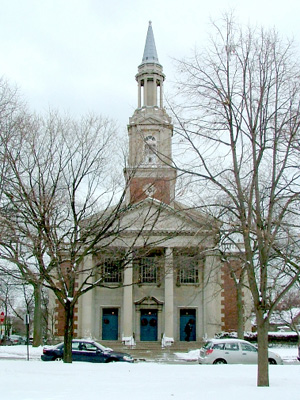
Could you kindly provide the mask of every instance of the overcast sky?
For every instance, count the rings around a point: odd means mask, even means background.
[[[300,0],[207,0],[80,0],[0,0],[0,76],[4,76],[13,84],[17,84],[31,108],[38,112],[53,108],[69,112],[76,115],[90,111],[113,118],[124,128],[137,105],[137,89],[135,79],[138,65],[141,63],[149,20],[151,19],[159,60],[167,77],[165,89],[170,90],[174,72],[172,58],[181,58],[190,54],[195,46],[202,47],[211,31],[210,19],[217,19],[226,11],[234,9],[236,15],[242,23],[258,24],[267,27],[274,27],[285,36],[292,37],[300,44]]]

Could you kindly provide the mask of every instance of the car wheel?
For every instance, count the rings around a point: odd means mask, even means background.
[[[106,360],[105,363],[117,362],[119,360],[112,358],[110,358]]]
[[[227,362],[223,359],[217,359],[212,363],[215,364],[227,364]]]
[[[63,359],[59,357],[58,357],[53,360],[55,361],[61,361]]]
[[[269,364],[272,365],[276,365],[277,364],[276,360],[275,360],[271,358],[269,359],[268,360]]]

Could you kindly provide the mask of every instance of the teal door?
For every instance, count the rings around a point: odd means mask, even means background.
[[[180,310],[180,341],[196,341],[196,313],[194,309],[184,309]]]
[[[141,310],[140,332],[140,340],[143,341],[157,341],[157,310]]]
[[[108,309],[103,309],[102,324],[102,340],[118,340],[118,309],[116,308],[106,308]]]

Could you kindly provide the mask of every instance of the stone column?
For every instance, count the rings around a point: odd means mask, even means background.
[[[166,248],[165,255],[165,332],[165,336],[169,338],[174,338],[174,282],[173,259],[173,252],[171,248]]]
[[[163,81],[161,78],[160,83],[160,108],[163,108]]]
[[[145,77],[144,82],[144,104],[142,105],[146,106],[150,105],[148,103],[148,82],[147,77]]]
[[[154,75],[153,80],[153,104],[151,105],[158,106],[157,92],[158,90],[158,82],[157,75]]]
[[[124,271],[124,276],[123,299],[123,322],[122,327],[123,333],[123,337],[133,337],[133,284],[132,286],[133,280],[133,269],[131,261],[126,267]]]
[[[95,289],[92,289],[82,296],[81,295],[79,306],[80,307],[79,314],[82,320],[77,322],[79,327],[78,332],[79,336],[84,336],[89,337],[95,336],[94,327],[94,293]],[[93,259],[92,255],[88,255],[85,259],[83,268],[85,268],[88,272],[92,268],[93,264]],[[84,275],[82,279],[87,278]]]
[[[220,269],[215,255],[212,251],[211,253],[207,254],[205,260],[204,272],[203,305],[203,320],[204,336],[213,337],[216,333],[221,331],[222,322],[221,321],[221,293],[220,289],[221,285],[220,278]]]
[[[139,79],[138,84],[138,108],[141,108],[141,90],[142,90],[141,86],[141,82]]]

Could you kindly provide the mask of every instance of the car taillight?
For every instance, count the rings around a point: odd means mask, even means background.
[[[206,355],[208,355],[212,353],[213,351],[213,349],[209,349],[207,350],[206,351]]]
[[[47,353],[46,349],[43,349],[43,354],[46,354]]]

